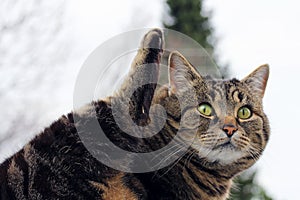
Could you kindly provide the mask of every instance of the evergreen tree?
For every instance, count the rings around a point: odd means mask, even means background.
[[[205,16],[202,9],[202,1],[198,0],[167,0],[167,4],[169,8],[171,18],[171,22],[164,22],[164,27],[175,30],[185,34],[194,39],[206,49],[213,51],[212,28],[210,25],[208,16]]]
[[[235,179],[234,184],[234,186],[231,191],[231,196],[229,200],[272,200],[272,199],[261,186],[257,184],[256,179],[257,172],[255,171],[246,171]]]
[[[167,9],[169,13],[170,20],[164,22],[164,26],[169,29],[175,30],[185,34],[192,38],[200,44],[207,51],[214,61],[219,68],[223,77],[228,77],[229,73],[229,69],[228,66],[220,66],[216,57],[214,50],[215,43],[215,39],[213,36],[213,29],[210,24],[209,17],[209,13],[205,13],[203,10],[203,0],[167,0]]]

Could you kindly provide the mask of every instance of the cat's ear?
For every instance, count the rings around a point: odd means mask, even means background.
[[[259,67],[241,81],[245,83],[251,88],[251,89],[255,95],[259,96],[259,97],[263,98],[265,91],[269,75],[269,66],[266,64]]]
[[[178,52],[176,51],[175,51],[170,54],[169,59],[169,74],[170,92],[174,94],[177,93],[182,93],[196,84],[203,81],[202,77],[199,74],[196,70],[188,61],[185,57]]]

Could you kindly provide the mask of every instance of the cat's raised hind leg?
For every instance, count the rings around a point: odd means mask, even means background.
[[[122,96],[130,96],[129,107],[129,111],[130,115],[134,122],[138,125],[145,125],[149,123],[149,112],[152,100],[159,76],[159,68],[163,51],[164,40],[163,36],[163,32],[159,29],[153,29],[146,33],[141,42],[139,50],[132,63],[130,71],[128,75],[123,83],[119,92]]]

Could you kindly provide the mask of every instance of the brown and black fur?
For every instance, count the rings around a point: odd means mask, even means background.
[[[241,81],[235,79],[226,81],[202,77],[195,70],[179,53],[173,53],[170,58],[170,86],[157,86],[159,65],[163,47],[163,39],[162,32],[156,28],[146,34],[127,78],[115,95],[106,99],[93,102],[80,111],[75,111],[63,116],[52,124],[14,155],[0,165],[0,200],[13,199],[83,199],[128,200],[147,199],[152,200],[163,199],[167,200],[200,199],[222,200],[228,197],[233,177],[253,164],[261,154],[269,138],[269,128],[267,119],[262,110],[261,101],[264,90],[260,91],[261,95],[250,95],[256,88],[247,87],[247,82],[256,81],[250,77]],[[197,127],[197,134],[184,138],[184,141],[209,141],[210,136],[204,134],[209,128],[209,124],[220,123],[219,117],[212,120],[203,117],[194,112],[195,105],[185,102],[179,101],[181,95],[198,102],[224,98],[229,107],[246,101],[251,105],[256,118],[252,121],[237,121],[238,125],[248,133],[253,131],[253,135],[248,134],[247,138],[257,147],[257,151],[238,159],[231,163],[225,164],[220,160],[211,161],[196,151],[194,144],[174,163],[157,171],[142,173],[127,173],[113,169],[101,163],[88,151],[82,141],[83,139],[93,146],[98,156],[109,157],[96,148],[106,145],[95,139],[98,133],[92,129],[88,129],[79,135],[78,131],[82,127],[87,127],[93,120],[92,111],[96,113],[97,120],[106,135],[114,144],[127,151],[134,152],[150,152],[161,148],[170,142],[181,126],[187,129]],[[137,77],[143,77],[152,83],[141,87],[133,93],[129,100],[129,113],[133,121],[140,126],[147,126],[150,122],[155,126],[160,119],[150,119],[149,111],[151,104],[159,104],[166,108],[167,120],[158,134],[149,138],[140,138],[134,137],[121,130],[114,119],[111,101],[115,100],[118,102],[127,101],[124,95],[130,86],[138,83]],[[180,76],[184,76],[196,91],[197,96],[190,96],[190,90],[181,90]],[[114,161],[130,168],[136,157],[125,163],[121,158]],[[151,67],[139,69],[139,65],[151,63]],[[180,103],[186,104],[184,111],[180,110]],[[187,118],[189,123],[182,122],[182,118]],[[181,75],[177,75],[176,71],[182,71]]]

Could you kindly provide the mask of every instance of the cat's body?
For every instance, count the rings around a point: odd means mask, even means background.
[[[201,77],[179,53],[173,53],[170,58],[170,87],[161,86],[154,92],[157,84],[149,84],[140,88],[130,97],[129,108],[130,116],[134,122],[142,127],[155,126],[161,122],[160,118],[155,118],[156,110],[149,115],[150,102],[161,105],[166,109],[167,119],[162,129],[155,136],[148,138],[140,138],[131,136],[121,129],[115,119],[113,102],[123,102],[128,100],[126,94],[137,77],[145,77],[150,83],[157,82],[158,76],[158,70],[162,46],[162,33],[156,29],[149,32],[145,37],[140,50],[133,64],[132,70],[119,91],[112,97],[89,104],[83,110],[71,113],[62,117],[47,128],[17,153],[0,165],[0,199],[103,199],[107,200],[116,199],[149,199],[153,200],[162,199],[203,199],[222,200],[228,197],[233,177],[253,164],[261,154],[268,140],[269,134],[269,127],[267,119],[262,110],[262,99],[267,80],[268,68],[263,66],[241,81],[235,79],[227,81]],[[155,151],[170,143],[180,129],[184,132],[179,143],[183,145],[189,145],[187,149],[175,148],[174,152],[185,152],[172,164],[152,172],[134,173],[116,170],[103,164],[93,156],[97,154],[108,158],[110,156],[96,150],[103,144],[99,141],[92,139],[99,133],[95,130],[87,128],[94,118],[93,111],[96,115],[98,122],[108,138],[116,145],[126,151],[139,153]],[[123,158],[115,158],[114,163],[126,166],[129,170],[135,158],[124,162]],[[88,150],[82,140],[87,141],[96,151],[92,154]],[[138,66],[146,63],[155,63],[151,68],[144,68],[137,70]],[[244,118],[248,111],[239,109],[245,107],[251,111],[251,116]],[[124,117],[123,122],[129,124],[129,119]],[[87,130],[78,134],[79,130]]]

